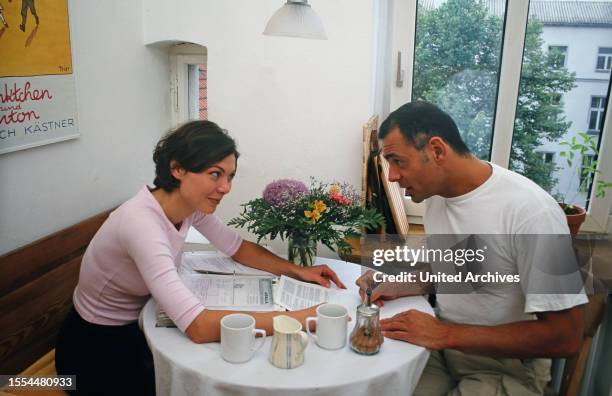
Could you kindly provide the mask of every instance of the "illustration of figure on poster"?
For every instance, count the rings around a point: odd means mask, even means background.
[[[0,21],[2,24],[3,25],[2,30],[10,28],[5,18],[4,14],[4,10],[1,2],[0,5]],[[11,0],[9,0],[10,3]]]
[[[39,24],[39,17],[36,12],[35,4],[35,0],[22,0],[21,14],[22,20],[20,26],[20,30],[24,31],[25,33],[27,19],[27,15],[28,9],[32,15],[35,19],[37,27]]]

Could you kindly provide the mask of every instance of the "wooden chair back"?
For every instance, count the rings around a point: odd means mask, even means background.
[[[389,165],[385,158],[381,155],[378,140],[378,116],[373,116],[363,125],[363,145],[362,168],[362,203],[370,207],[375,207],[385,216],[387,225],[386,233],[393,234],[407,235],[409,230],[409,225],[404,205],[404,195],[403,190],[398,183],[389,181]]]
[[[602,320],[605,311],[606,303],[608,297],[607,293],[588,295],[589,301],[584,307],[584,337],[579,351],[576,355],[566,359],[559,395],[562,396],[574,396],[578,394],[591,347],[593,339]]]

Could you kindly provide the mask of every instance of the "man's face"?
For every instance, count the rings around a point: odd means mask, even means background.
[[[388,161],[390,166],[388,179],[392,182],[398,182],[402,188],[403,186],[414,202],[421,202],[425,199],[437,194],[439,182],[441,178],[441,171],[431,156],[428,145],[422,150],[418,150],[413,146],[407,143],[405,139],[396,126],[383,140],[383,155]]]

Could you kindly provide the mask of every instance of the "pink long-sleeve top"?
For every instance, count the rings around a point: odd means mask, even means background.
[[[94,236],[83,257],[78,283],[73,296],[74,307],[82,318],[92,323],[106,325],[123,325],[136,321],[140,311],[152,294],[159,305],[183,332],[204,308],[200,302],[179,278],[177,271],[185,238],[191,224],[203,234],[217,249],[230,256],[234,255],[242,243],[241,236],[221,222],[217,216],[196,212],[184,220],[179,230],[167,218],[158,202],[145,185],[138,194],[123,204],[113,212]]]

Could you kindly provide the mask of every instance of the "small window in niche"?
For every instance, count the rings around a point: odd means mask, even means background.
[[[199,119],[204,120],[208,119],[207,85],[207,72],[205,64],[188,64],[188,95],[189,119]]]
[[[207,52],[206,48],[200,45],[189,43],[173,45],[170,50],[171,82],[172,120],[173,124],[178,124],[183,123],[189,120],[199,120],[208,119],[208,77]]]

